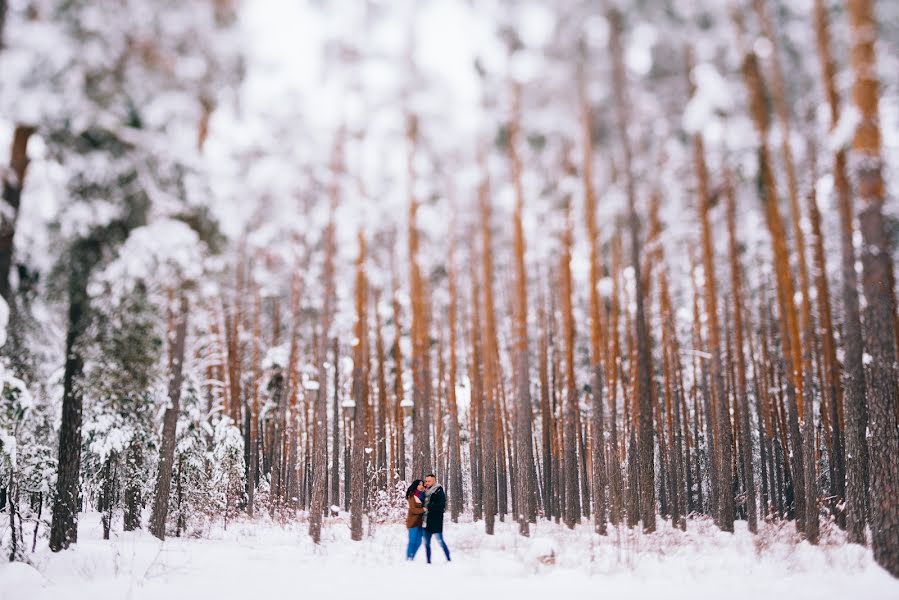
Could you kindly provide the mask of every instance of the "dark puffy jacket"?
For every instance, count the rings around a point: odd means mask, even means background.
[[[439,486],[430,496],[426,504],[427,512],[425,523],[425,530],[430,533],[442,533],[443,527],[444,514],[446,507],[446,495],[442,486]]]

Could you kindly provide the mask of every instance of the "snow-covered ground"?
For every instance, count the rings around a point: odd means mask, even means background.
[[[18,563],[0,565],[0,600],[70,600],[283,598],[338,599],[422,597],[430,599],[476,600],[481,598],[552,599],[568,596],[615,599],[783,598],[794,600],[836,598],[899,599],[899,582],[875,564],[868,549],[843,543],[839,532],[826,532],[819,548],[794,541],[792,526],[767,525],[757,538],[740,528],[735,535],[719,533],[709,521],[691,521],[686,535],[666,527],[651,537],[616,532],[602,539],[586,525],[571,531],[553,523],[540,522],[527,540],[518,536],[512,523],[498,523],[496,536],[485,536],[482,523],[447,524],[446,535],[454,560],[448,565],[435,546],[435,564],[425,565],[423,549],[411,565],[404,560],[405,530],[401,524],[377,525],[362,542],[351,542],[347,521],[336,520],[325,526],[322,546],[311,544],[304,522],[283,526],[268,522],[238,522],[212,532],[208,539],[167,539],[163,544],[145,532],[114,535],[111,541],[102,541],[98,514],[82,515],[79,542],[74,550],[53,554],[45,546],[32,556],[33,565]]]

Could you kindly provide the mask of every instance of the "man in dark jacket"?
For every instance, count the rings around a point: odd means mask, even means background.
[[[425,497],[424,506],[427,512],[425,514],[424,537],[427,563],[431,563],[431,536],[436,535],[448,561],[450,561],[450,552],[443,538],[443,521],[446,504],[446,495],[442,486],[438,483],[434,474],[430,474],[425,477]]]

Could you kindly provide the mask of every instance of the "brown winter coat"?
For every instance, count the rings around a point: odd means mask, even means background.
[[[411,529],[417,527],[421,527],[425,510],[420,502],[413,496],[407,497],[408,507],[406,522],[407,529]]]

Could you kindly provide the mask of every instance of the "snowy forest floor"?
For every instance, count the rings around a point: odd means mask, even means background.
[[[320,547],[311,543],[305,522],[281,525],[265,520],[235,522],[212,530],[205,538],[169,538],[163,544],[144,531],[113,534],[111,541],[103,541],[99,515],[91,512],[80,517],[79,543],[72,550],[52,554],[44,542],[30,558],[32,563],[0,563],[0,600],[35,600],[64,598],[71,600],[281,598],[397,598],[412,594],[430,599],[527,598],[555,598],[571,594],[613,599],[789,598],[793,600],[837,598],[899,599],[899,582],[874,563],[869,549],[844,543],[839,530],[826,530],[818,547],[796,542],[793,524],[766,524],[754,538],[739,521],[735,535],[719,532],[709,520],[690,520],[687,534],[674,530],[665,522],[652,537],[614,530],[606,537],[595,536],[589,523],[572,530],[548,521],[532,525],[530,538],[519,537],[513,522],[497,523],[496,536],[485,536],[482,522],[447,523],[445,536],[454,558],[448,565],[436,545],[434,566],[426,566],[423,547],[413,564],[404,560],[406,531],[401,524],[373,525],[363,542],[351,542],[348,522],[338,518],[326,522]]]

